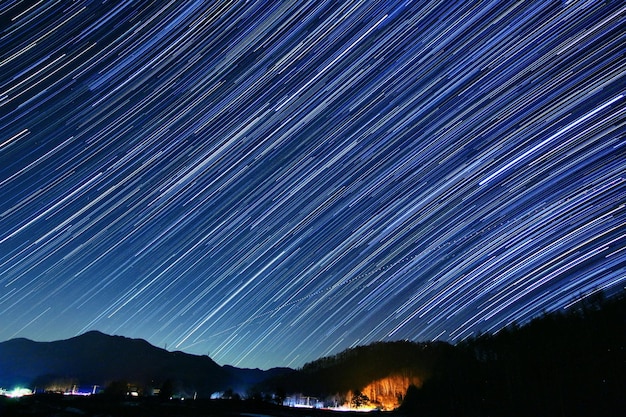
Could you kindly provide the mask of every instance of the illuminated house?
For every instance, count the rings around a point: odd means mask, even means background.
[[[300,408],[321,408],[325,405],[315,397],[305,396],[298,394],[297,395],[286,397],[283,403],[284,406]]]

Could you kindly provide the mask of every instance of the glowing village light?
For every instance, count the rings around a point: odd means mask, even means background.
[[[17,387],[12,390],[5,390],[0,388],[0,395],[2,395],[11,398],[19,398],[25,396],[31,395],[34,393],[29,389],[27,388]]]

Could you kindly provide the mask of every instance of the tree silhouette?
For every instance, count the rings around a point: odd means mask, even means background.
[[[116,380],[109,383],[106,387],[104,391],[104,395],[117,398],[125,397],[128,395],[129,385],[128,381],[120,380]]]
[[[163,399],[168,399],[172,398],[175,393],[175,385],[174,381],[170,378],[168,378],[162,385],[159,393],[159,397]]]
[[[357,390],[354,394],[352,398],[351,403],[354,408],[359,408],[363,406],[368,405],[370,400],[369,399],[366,395]]]

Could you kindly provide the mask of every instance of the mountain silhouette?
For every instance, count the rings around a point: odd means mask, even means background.
[[[175,383],[179,391],[194,393],[204,396],[236,386],[244,388],[251,383],[256,383],[264,379],[264,374],[273,375],[282,371],[247,370],[231,367],[222,367],[207,356],[193,355],[178,351],[172,352],[156,347],[141,339],[133,339],[121,336],[110,336],[97,331],[91,331],[70,339],[50,342],[37,342],[22,338],[14,339],[0,343],[0,386],[11,387],[17,385],[37,385],[42,389],[56,381],[72,381],[77,384],[106,386],[116,381],[123,381],[136,386],[141,389],[161,388],[166,381]]]

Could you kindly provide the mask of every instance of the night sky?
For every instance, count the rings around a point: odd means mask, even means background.
[[[359,344],[399,339],[456,341],[570,306],[575,300],[601,290],[613,294],[626,286],[626,59],[626,6],[620,1],[523,2],[297,1],[290,2],[128,1],[2,1],[0,9],[0,341],[20,336],[41,341],[69,338],[90,330],[145,339],[156,346],[210,356],[219,363],[247,367],[296,366]]]

